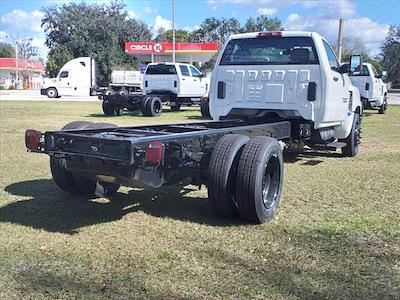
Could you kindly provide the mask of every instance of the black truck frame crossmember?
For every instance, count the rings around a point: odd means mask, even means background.
[[[120,185],[135,187],[145,187],[158,188],[166,184],[184,184],[207,185],[209,190],[209,200],[216,213],[224,217],[233,217],[238,215],[247,220],[261,223],[272,217],[278,204],[282,188],[283,168],[282,147],[277,140],[289,140],[295,135],[303,134],[305,127],[312,126],[306,122],[293,122],[276,119],[269,121],[255,119],[251,121],[247,120],[230,120],[210,122],[128,127],[118,127],[112,124],[83,122],[73,122],[65,126],[63,130],[42,133],[34,130],[26,130],[25,142],[29,151],[49,154],[52,173],[56,184],[64,190],[88,195],[109,196],[116,192]],[[248,202],[263,204],[264,213],[255,206],[253,214],[243,207],[243,200],[236,196],[238,187],[249,188],[249,182],[239,183],[238,172],[246,173],[240,177],[250,178],[255,176],[257,186],[246,193],[255,199]],[[269,192],[270,188],[276,192]]]

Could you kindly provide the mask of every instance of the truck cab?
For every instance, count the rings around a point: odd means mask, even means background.
[[[91,96],[95,90],[96,82],[95,60],[89,57],[80,57],[68,61],[60,70],[56,78],[49,78],[45,79],[41,92],[42,95],[46,95],[50,98],[58,98],[62,96]]]
[[[163,102],[169,102],[171,106],[176,108],[183,104],[184,105],[200,104],[202,97],[208,97],[210,83],[208,78],[203,75],[195,66],[183,63],[150,63],[147,67],[144,77],[144,95],[162,95]]]
[[[385,84],[382,79],[383,75],[378,73],[372,64],[368,63],[363,63],[363,66],[358,73],[349,74],[351,80],[354,86],[358,87],[361,95],[361,100],[363,104],[364,109],[378,109],[380,114],[384,114],[387,109],[387,89]],[[348,64],[344,64],[344,68],[348,68]]]
[[[346,139],[349,135],[352,129],[355,117],[360,119],[362,112],[359,90],[352,83],[347,73],[342,69],[332,48],[324,38],[315,32],[281,31],[283,32],[258,32],[233,35],[228,39],[219,55],[211,78],[210,107],[210,113],[214,120],[220,120],[232,118],[247,118],[275,116],[277,118],[287,120],[303,120],[309,122],[313,138],[318,143],[324,143]]]

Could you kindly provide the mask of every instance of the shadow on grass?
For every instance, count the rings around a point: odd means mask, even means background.
[[[52,180],[47,179],[15,183],[6,187],[5,191],[13,195],[31,197],[27,200],[17,201],[0,208],[0,222],[9,222],[23,225],[52,232],[59,232],[73,234],[81,227],[118,220],[127,214],[142,211],[152,216],[194,222],[216,226],[227,226],[240,224],[239,221],[224,220],[214,215],[209,206],[207,199],[187,196],[193,190],[180,187],[165,187],[155,190],[130,190],[128,194],[118,193],[107,202],[101,202],[94,200],[89,200],[81,196],[70,194],[58,189]]]
[[[323,160],[319,159],[317,159],[318,157],[323,158],[339,158],[343,156],[340,153],[336,152],[319,151],[315,150],[305,150],[297,152],[293,151],[284,151],[284,162],[287,163],[294,163],[298,162],[303,161],[302,165],[309,166],[315,166],[319,164],[324,162]]]

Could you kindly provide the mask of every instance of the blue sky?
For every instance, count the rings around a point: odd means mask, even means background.
[[[379,46],[386,34],[389,24],[395,24],[400,25],[400,0],[383,0],[379,1],[367,0],[352,1],[348,0],[308,0],[304,1],[296,0],[204,0],[176,0],[176,24],[178,28],[193,30],[207,17],[235,17],[243,24],[248,17],[264,14],[281,19],[286,30],[304,30],[317,31],[334,43],[336,42],[338,19],[341,17],[345,19],[345,37],[357,37],[363,40],[373,55],[379,53]],[[0,41],[10,42],[16,38],[33,38],[33,44],[39,48],[42,56],[46,56],[48,50],[44,45],[45,36],[40,26],[41,14],[40,9],[45,6],[58,5],[76,0],[1,0],[0,5]],[[126,0],[126,9],[129,13],[130,17],[139,19],[150,25],[156,33],[159,27],[169,29],[172,24],[172,0]],[[110,0],[85,0],[84,2],[108,3]]]

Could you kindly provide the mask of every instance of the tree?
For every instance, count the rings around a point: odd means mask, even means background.
[[[91,4],[73,2],[60,6],[52,6],[43,8],[44,16],[42,20],[42,26],[46,34],[46,45],[50,48],[47,65],[50,72],[54,75],[69,59],[84,56],[90,56],[96,60],[98,69],[98,73],[97,80],[100,85],[108,85],[112,69],[116,67],[122,67],[137,68],[139,63],[135,57],[125,53],[124,48],[125,42],[138,40],[143,41],[147,41],[151,39],[151,33],[147,25],[142,22],[128,17],[128,13],[124,9],[125,5],[120,2],[111,2],[111,4]]]
[[[11,44],[0,42],[0,57],[3,58],[15,58],[15,52],[14,48]]]
[[[383,43],[381,47],[382,54],[383,60],[383,65],[387,72],[387,81],[400,81],[400,26],[390,26],[388,34]]]
[[[28,60],[38,56],[39,55],[38,48],[33,46],[32,43],[32,38],[28,39],[22,39],[17,41],[18,58],[20,59],[24,59]]]
[[[354,55],[361,55],[362,58],[364,62],[369,62],[371,59],[369,54],[369,50],[365,45],[361,38],[357,37],[344,37],[343,41],[342,62],[349,62],[351,56]],[[337,53],[337,49],[335,46],[334,49]]]
[[[244,25],[241,30],[243,32],[249,32],[268,31],[276,31],[283,30],[282,26],[282,22],[277,18],[270,18],[269,19],[267,15],[260,15],[255,18],[253,17],[249,17]]]
[[[221,46],[227,37],[232,34],[239,33],[240,31],[240,25],[237,19],[233,18],[227,19],[224,18],[220,20],[214,17],[210,17],[205,19],[200,25],[198,29],[193,31],[190,35],[190,41],[195,42],[218,42]]]

